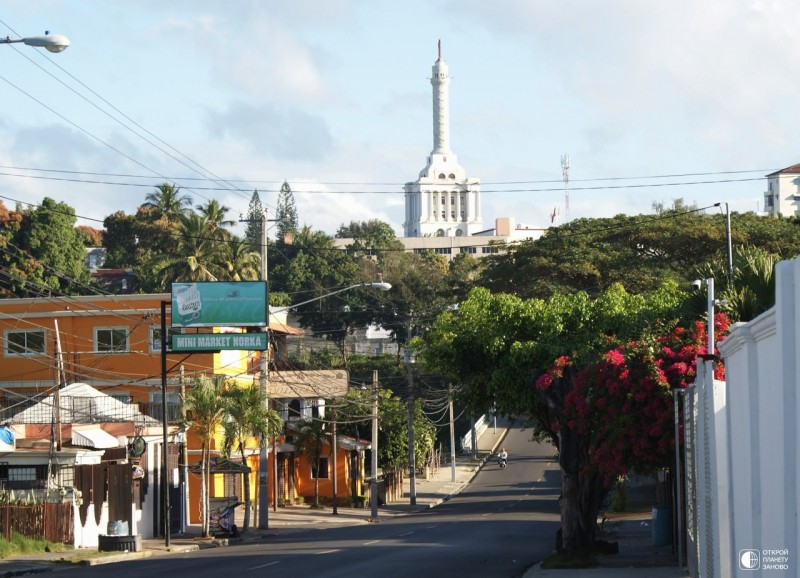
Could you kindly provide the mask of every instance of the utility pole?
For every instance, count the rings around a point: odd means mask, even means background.
[[[162,427],[162,442],[161,479],[163,514],[163,528],[165,539],[165,547],[169,548],[171,539],[170,532],[171,528],[170,513],[168,464],[168,430],[167,407],[167,339],[166,306],[172,302],[161,301],[160,306],[161,370]]]
[[[378,522],[378,490],[377,486],[378,452],[378,371],[373,369],[372,388],[372,431],[371,454],[370,500],[371,512],[370,521]]]
[[[416,476],[415,453],[414,427],[415,407],[413,375],[411,362],[412,358],[412,351],[408,344],[410,337],[412,324],[410,318],[408,322],[407,345],[405,349],[405,361],[407,373],[408,391],[408,415],[407,419],[408,439],[409,483],[410,505],[416,505]]]
[[[449,386],[449,416],[450,438],[450,451],[451,473],[451,482],[456,482],[456,460],[455,437],[454,421],[453,394],[453,388],[451,383]]]
[[[258,515],[258,528],[264,530],[269,529],[269,486],[268,482],[269,474],[269,440],[263,437],[260,441],[259,470]],[[270,352],[269,347],[269,304],[267,296],[267,326],[264,330],[267,334],[267,349],[261,353],[259,373],[259,387],[268,409],[269,405],[268,373],[269,369],[268,360]],[[261,221],[261,245],[260,249],[261,259],[261,279],[264,283],[268,283],[267,238],[267,212],[265,208]]]
[[[332,515],[338,515],[338,500],[337,495],[338,491],[337,482],[337,453],[338,448],[337,437],[337,422],[335,400],[332,409],[332,438],[331,442],[332,462]]]

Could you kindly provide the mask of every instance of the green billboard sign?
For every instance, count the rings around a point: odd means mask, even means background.
[[[267,292],[266,283],[261,281],[246,282],[215,282],[171,283],[171,327],[257,326],[264,328],[267,324]]]
[[[242,350],[263,351],[267,349],[267,333],[223,333],[201,334],[189,334],[173,335],[171,341],[171,351],[209,351],[232,350]]]

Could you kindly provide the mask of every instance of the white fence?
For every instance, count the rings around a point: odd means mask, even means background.
[[[687,525],[687,558],[692,576],[706,578],[773,576],[800,576],[800,520],[797,513],[800,500],[800,448],[798,395],[800,346],[800,258],[777,264],[776,307],[748,323],[737,325],[719,347],[726,366],[726,382],[713,381],[712,361],[698,362],[697,384],[693,401],[696,405],[695,435],[688,445],[694,449],[686,461],[693,463],[695,472],[687,497],[689,514],[697,517]]]

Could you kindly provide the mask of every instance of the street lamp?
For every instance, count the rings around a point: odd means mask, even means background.
[[[52,53],[59,53],[64,51],[70,44],[69,39],[63,35],[51,34],[47,31],[44,35],[34,36],[16,39],[11,39],[8,35],[5,39],[0,39],[0,44],[23,43],[29,46],[44,48]]]

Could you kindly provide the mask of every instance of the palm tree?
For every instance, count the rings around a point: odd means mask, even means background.
[[[180,188],[166,182],[157,186],[155,191],[147,193],[143,207],[153,210],[157,218],[163,218],[169,222],[174,222],[178,221],[180,217],[184,215],[191,205],[191,197],[180,193]]]
[[[231,281],[254,280],[259,280],[260,276],[261,256],[258,251],[253,251],[251,246],[248,242],[237,237],[232,237],[224,246],[222,261],[221,265],[225,271],[225,277]]]
[[[196,281],[217,281],[224,271],[220,263],[221,257],[220,240],[215,238],[209,229],[207,219],[195,213],[190,213],[180,218],[178,233],[178,245],[175,254],[164,254],[156,255],[150,265],[154,271],[162,287],[166,287],[170,282],[177,281],[187,282]]]
[[[226,417],[223,426],[224,436],[222,450],[224,456],[229,457],[233,450],[238,451],[243,465],[246,465],[245,448],[247,440],[254,437],[258,439],[266,439],[279,433],[282,427],[282,421],[278,413],[267,407],[267,398],[263,391],[254,385],[250,387],[231,387],[224,392],[223,399]],[[249,529],[251,505],[249,469],[244,473],[244,493],[245,511],[243,528],[245,532]]]
[[[297,435],[295,436],[294,445],[300,449],[303,454],[312,466],[312,470],[314,477],[314,507],[319,507],[319,476],[321,472],[321,460],[327,435],[325,429],[325,423],[320,420],[309,420],[300,425]]]
[[[212,232],[221,233],[221,238],[226,238],[230,236],[224,227],[231,227],[236,223],[232,220],[226,219],[226,215],[230,211],[229,207],[222,205],[215,199],[211,199],[204,205],[197,205],[196,209],[206,220],[209,228]]]
[[[196,428],[201,444],[201,514],[202,536],[207,537],[209,533],[209,511],[208,478],[210,474],[210,460],[211,444],[214,434],[222,423],[225,415],[225,405],[223,401],[224,379],[216,377],[199,376],[188,390],[183,401],[189,427]]]
[[[776,287],[775,268],[780,257],[753,246],[738,247],[733,256],[733,285],[721,294],[721,298],[728,301],[727,311],[732,312],[731,316],[740,321],[749,321],[775,305],[775,293]]]
[[[696,274],[700,279],[714,278],[716,282],[716,296],[721,300],[727,302],[723,310],[732,321],[748,322],[775,305],[775,267],[781,257],[755,246],[742,246],[736,248],[732,256],[733,268],[733,278],[731,284],[725,272],[726,264],[719,260],[708,263],[696,269]],[[700,292],[690,295],[689,302],[690,314],[700,318],[706,306],[706,296]]]

